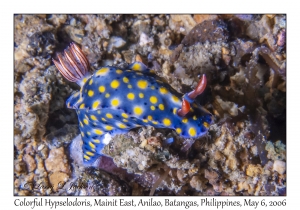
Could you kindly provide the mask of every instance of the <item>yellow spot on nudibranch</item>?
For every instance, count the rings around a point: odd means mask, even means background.
[[[139,93],[139,97],[142,98],[144,98],[144,94],[143,93]]]
[[[105,128],[107,130],[112,130],[114,128],[112,126],[106,125]]]
[[[194,114],[193,119],[193,120],[197,120],[197,118]]]
[[[106,122],[107,120],[106,119],[102,117],[102,119],[101,117],[102,121]]]
[[[102,135],[104,133],[99,129],[95,129],[94,132],[99,135]]]
[[[88,160],[90,160],[90,157],[86,155],[84,155],[84,158]]]
[[[148,83],[146,80],[140,80],[137,82],[137,86],[142,89],[145,89],[147,87]]]
[[[157,97],[153,96],[150,97],[150,102],[154,104],[158,103],[157,102]]]
[[[111,87],[115,89],[119,87],[120,84],[118,80],[113,80],[110,85],[111,85]]]
[[[107,92],[105,95],[106,98],[109,98],[110,96],[109,92],[108,94]]]
[[[90,79],[89,84],[90,85],[92,85],[93,81],[93,79]]]
[[[120,114],[125,118],[128,118],[128,115],[125,113]]]
[[[128,93],[127,96],[128,99],[133,100],[134,100],[135,96],[133,93]]]
[[[88,125],[89,123],[87,119],[85,119],[83,120],[84,124]]]
[[[94,149],[95,147],[95,145],[91,142],[88,143],[90,147]]]
[[[194,127],[191,127],[188,132],[191,137],[192,135],[192,137],[196,135],[196,131]]]
[[[149,121],[153,120],[153,117],[150,115],[149,114],[147,118]]]
[[[203,122],[203,126],[207,128],[209,127],[209,124],[207,122]]]
[[[100,103],[99,101],[95,101],[92,105],[93,110],[94,109],[98,108],[98,107]]]
[[[100,144],[100,140],[96,139],[97,140],[93,140],[93,142],[98,144],[99,142]]]
[[[136,70],[137,71],[141,69],[141,65],[137,63],[136,63],[132,66],[132,70]]]
[[[130,80],[126,77],[123,77],[123,81],[124,83],[128,83],[129,81]]]
[[[159,106],[158,106],[160,110],[164,110],[164,105],[163,104],[159,104]]]
[[[116,71],[117,74],[122,74],[123,72],[123,71],[119,69],[117,70]]]
[[[88,151],[88,152],[85,153],[90,156],[94,156],[94,153]]]
[[[173,110],[173,114],[176,115],[177,113],[177,108],[174,108]]]
[[[96,72],[96,76],[105,75],[109,70],[109,68],[105,67],[103,68],[102,68]]]
[[[107,112],[106,117],[111,119],[112,118],[113,118],[112,114],[108,113]]]
[[[82,133],[81,131],[81,136],[84,137],[85,136],[83,131]]]
[[[181,134],[182,131],[181,128],[177,128],[176,131],[178,134]]]
[[[188,121],[188,119],[187,118],[183,118],[182,121],[183,123],[187,123]]]
[[[163,124],[168,127],[169,125],[170,127],[171,123],[170,119],[166,118],[163,119]]]
[[[83,109],[84,107],[85,109],[85,104],[83,103],[82,103],[79,108]]]
[[[153,124],[158,124],[158,122],[156,121],[152,121]]]
[[[88,96],[92,97],[94,95],[94,91],[90,90],[88,92]]]
[[[153,90],[155,89],[155,86],[153,86],[149,87]]]
[[[153,106],[150,106],[150,109],[154,111],[155,110],[155,106],[151,105]]]
[[[141,115],[143,112],[142,108],[138,106],[135,106],[133,111],[135,111],[133,112],[137,115]]]
[[[101,111],[99,110],[98,109],[97,114],[101,114]]]
[[[141,120],[146,123],[148,123],[148,120],[146,119]]]
[[[122,128],[123,129],[128,127],[122,123],[119,123],[117,124],[119,128]]]
[[[111,105],[114,106],[118,106],[119,104],[119,100],[118,99],[114,99],[111,101]]]
[[[172,98],[174,102],[179,102],[179,101],[178,97],[177,97],[173,95],[172,94]]]
[[[132,87],[131,83],[130,85],[129,83],[128,88],[131,89]]]
[[[93,120],[97,120],[96,116],[92,115],[90,115],[90,118]]]
[[[99,92],[103,93],[104,91],[105,93],[105,87],[104,86],[100,86],[99,88]]]
[[[128,122],[128,120],[127,119],[123,119],[123,122]]]
[[[89,136],[92,134],[88,131],[87,134]]]
[[[86,83],[87,82],[87,78],[84,78],[83,81],[83,83]]]
[[[83,127],[82,121],[81,123],[80,121],[80,126]]]
[[[159,91],[160,91],[161,94],[167,94],[168,92],[168,90],[164,87],[160,87]]]

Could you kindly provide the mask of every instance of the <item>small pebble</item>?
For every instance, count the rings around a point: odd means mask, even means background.
[[[286,170],[286,162],[279,160],[275,160],[273,166],[273,170],[277,171],[278,173],[282,175]]]

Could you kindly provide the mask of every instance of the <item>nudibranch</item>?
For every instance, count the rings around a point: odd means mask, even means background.
[[[84,162],[88,164],[94,162],[99,156],[103,155],[102,150],[108,143],[106,134],[114,135],[127,132],[131,129],[136,127],[149,125],[158,128],[169,128],[174,130],[181,136],[187,138],[195,138],[206,134],[209,127],[212,122],[212,115],[206,111],[198,104],[193,100],[205,90],[207,79],[203,74],[194,90],[182,96],[149,69],[142,62],[137,62],[130,64],[127,68],[123,69],[111,66],[103,67],[91,74],[89,71],[90,65],[87,58],[82,51],[76,44],[72,43],[69,48],[64,51],[64,56],[60,54],[57,55],[59,61],[53,60],[54,63],[63,76],[68,80],[72,82],[76,82],[81,87],[80,91],[73,94],[66,102],[68,108],[75,109],[77,113],[79,122],[79,126],[83,143],[83,156]]]

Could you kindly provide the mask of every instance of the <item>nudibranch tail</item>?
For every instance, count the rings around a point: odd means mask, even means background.
[[[183,117],[190,111],[190,103],[192,103],[196,97],[202,93],[205,89],[206,88],[207,80],[205,74],[203,74],[198,83],[196,89],[192,91],[189,93],[184,95],[183,97],[181,109],[177,109],[179,110],[177,112],[178,116]]]
[[[62,75],[68,80],[72,82],[75,82],[80,83],[81,80],[85,77],[86,77],[90,68],[90,65],[87,58],[81,49],[74,43],[72,43],[70,47],[64,51],[64,57],[60,54],[57,55],[59,61],[57,61],[53,59],[53,61],[55,65]]]

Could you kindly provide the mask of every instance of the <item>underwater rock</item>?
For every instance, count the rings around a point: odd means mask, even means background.
[[[66,147],[67,147],[74,138],[75,136],[79,134],[77,125],[72,125],[66,124],[65,126],[60,129],[54,131],[46,136],[45,135],[45,140],[51,148],[54,147],[58,148],[63,146]]]
[[[108,155],[112,157],[115,164],[119,167],[124,168],[130,173],[140,174],[145,171],[150,167],[155,164],[160,164],[160,157],[165,159],[165,155],[163,149],[161,152],[161,149],[157,150],[155,148],[162,144],[158,141],[158,137],[149,137],[143,136],[146,134],[140,133],[138,139],[134,140],[126,135],[116,135],[105,148],[103,152]]]
[[[36,168],[36,163],[33,157],[28,154],[25,154],[23,159],[25,162],[27,166],[28,172],[33,172]]]
[[[48,15],[47,20],[48,21],[57,28],[58,28],[67,21],[67,17],[68,19],[67,15],[63,14],[51,14],[53,15]]]
[[[55,36],[52,32],[48,31],[44,31],[42,32],[38,32],[34,33],[30,38],[29,36],[29,42],[26,49],[28,53],[32,56],[41,56],[45,58],[48,57],[48,59],[50,59],[49,55],[52,55],[53,51],[54,53],[56,38],[55,40]]]
[[[279,140],[274,143],[270,142],[272,141],[267,141],[266,144],[265,149],[268,153],[267,157],[270,159],[275,160],[285,160],[286,158],[286,146]]]
[[[198,191],[202,192],[203,191],[207,188],[206,183],[206,182],[199,177],[197,176],[193,176],[190,182],[191,187]]]
[[[221,20],[207,20],[192,28],[188,34],[184,38],[181,43],[185,46],[191,46],[197,43],[204,43],[208,41],[210,43],[223,42],[227,42],[228,38],[228,32],[227,25]]]
[[[213,15],[199,14],[195,14],[193,17],[197,24],[199,24],[205,21],[206,20],[214,20],[218,18],[218,17],[217,15]]]
[[[98,35],[103,38],[108,39],[110,38],[110,35],[112,31],[112,27],[111,26],[106,24],[105,19],[102,18],[98,16],[90,15],[84,15],[82,18],[84,19],[87,24],[86,23],[85,30],[87,31],[91,31],[89,32],[95,31],[97,34]]]
[[[255,165],[251,164],[247,167],[246,172],[246,173],[248,176],[255,177],[262,173],[263,170],[262,169],[260,165]]]
[[[176,77],[181,80],[181,85],[185,85],[190,87],[192,83],[195,84],[198,77],[203,74],[206,74],[208,80],[215,78],[219,74],[218,70],[222,69],[226,65],[228,65],[231,59],[231,52],[224,50],[229,47],[228,44],[228,38],[229,34],[228,31],[227,26],[224,21],[220,20],[207,20],[195,26],[182,40],[180,45],[175,49],[170,57],[170,61],[176,68],[174,73],[177,73]],[[171,74],[170,78],[172,87],[180,91],[177,87],[178,85],[174,77]],[[178,74],[178,72],[182,72],[178,69],[183,69],[185,74]]]
[[[112,36],[109,40],[109,42],[107,48],[108,53],[111,53],[113,49],[118,48],[120,48],[126,44],[126,42],[120,37]]]
[[[279,160],[275,160],[274,162],[273,169],[278,172],[278,173],[282,175],[286,170],[286,163],[283,161]]]
[[[14,167],[15,173],[20,174],[24,172],[25,172],[26,168],[26,165],[24,161],[15,161]]]
[[[220,97],[221,96],[216,96],[215,99],[214,105],[216,110],[218,113],[218,115],[224,115],[224,113],[227,113],[232,116],[237,116],[238,114],[238,108],[237,104],[236,104],[232,102],[227,101],[223,101]]]
[[[66,173],[55,171],[57,172],[52,173],[49,177],[49,180],[51,184],[53,187],[54,192],[58,192],[56,191],[63,186],[67,181],[69,178],[69,177]]]
[[[135,39],[136,39],[143,33],[148,34],[146,35],[150,34],[151,28],[151,21],[149,17],[145,17],[147,18],[139,19],[138,19],[133,23],[132,28],[133,34],[137,36]]]
[[[191,31],[192,29],[196,24],[195,20],[193,19],[191,15],[170,15],[169,25],[172,30],[177,31],[177,33],[181,33],[185,35]]]
[[[79,28],[72,26],[68,25],[64,27],[63,30],[71,40],[77,43],[80,43],[81,44],[83,40],[83,38],[85,35],[85,30],[84,32],[83,28]]]
[[[130,63],[132,63],[134,60],[134,52],[131,50],[126,50],[122,51],[122,52],[125,62]]]
[[[148,37],[145,33],[141,33],[139,43],[139,45],[143,47],[144,46],[149,45],[153,45],[154,43],[154,42],[153,38]]]
[[[65,152],[63,147],[59,147],[61,148],[54,148],[50,150],[48,158],[45,160],[45,164],[47,171],[52,172],[63,172],[69,174],[70,172],[70,167],[67,160]]]

